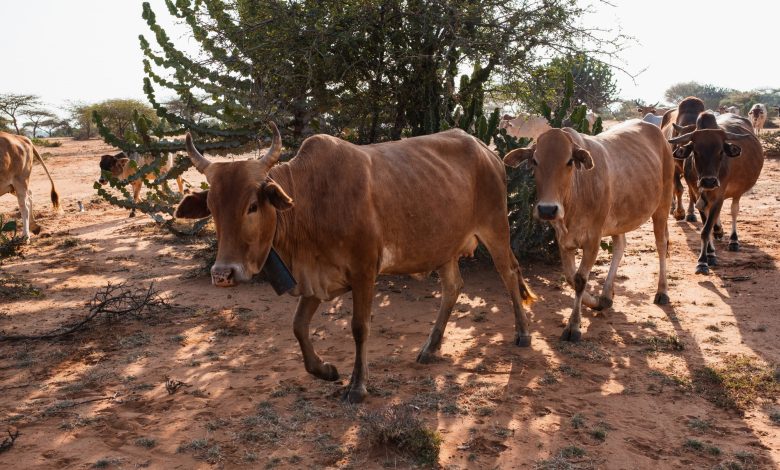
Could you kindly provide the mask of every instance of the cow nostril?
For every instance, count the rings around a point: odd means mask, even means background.
[[[544,219],[550,219],[555,218],[558,211],[558,205],[538,205],[537,208],[540,217]]]

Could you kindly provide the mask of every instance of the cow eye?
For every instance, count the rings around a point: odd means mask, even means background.
[[[567,162],[567,166],[572,166],[574,162],[574,159],[573,158],[571,159]]]
[[[258,210],[258,206],[256,202],[253,202],[249,207],[247,211],[249,214],[256,212]]]

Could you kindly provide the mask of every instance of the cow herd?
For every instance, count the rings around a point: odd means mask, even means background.
[[[584,135],[570,128],[557,129],[531,115],[505,120],[502,125],[533,137],[532,145],[510,151],[502,160],[481,141],[458,129],[363,147],[325,134],[308,137],[291,160],[280,164],[281,135],[272,122],[273,145],[261,159],[212,163],[198,151],[189,133],[186,137],[187,152],[196,169],[206,177],[210,189],[185,196],[175,211],[176,218],[213,217],[218,239],[216,261],[210,270],[214,286],[232,287],[260,272],[272,251],[279,255],[296,282],[288,292],[299,298],[292,325],[308,372],[323,380],[338,380],[338,369],[318,356],[310,337],[310,321],[321,303],[351,291],[353,304],[351,324],[356,359],[344,399],[355,404],[367,396],[368,365],[367,346],[376,278],[382,274],[426,275],[436,270],[441,282],[441,303],[435,323],[416,360],[429,363],[439,350],[450,315],[463,286],[458,259],[472,254],[479,243],[487,248],[512,302],[515,324],[514,344],[523,348],[532,344],[526,307],[537,298],[524,280],[519,263],[510,249],[505,166],[527,165],[533,172],[537,195],[532,214],[554,228],[566,281],[575,289],[574,306],[561,340],[579,341],[582,304],[598,311],[612,306],[616,273],[626,246],[626,235],[651,219],[659,264],[655,304],[670,303],[666,273],[669,240],[668,217],[683,218],[681,178],[687,182],[690,202],[687,217],[696,221],[695,208],[703,221],[701,250],[695,272],[706,275],[717,260],[713,238],[723,237],[719,216],[724,199],[731,199],[732,229],[728,249],[739,250],[736,224],[740,197],[756,183],[764,161],[755,121],[730,113],[708,112],[699,98],[688,98],[671,110],[643,110],[661,119],[635,119],[621,123],[596,136]],[[27,185],[33,155],[40,158],[27,139],[0,133],[0,194],[16,190],[23,218],[31,214]],[[600,295],[592,295],[586,288],[604,236],[612,239],[612,261]],[[101,168],[126,178],[128,158],[114,156],[101,160]],[[575,261],[576,250],[582,250],[580,264]],[[57,205],[52,182],[52,202]]]

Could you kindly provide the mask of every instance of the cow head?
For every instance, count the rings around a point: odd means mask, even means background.
[[[575,171],[590,170],[595,165],[589,152],[575,144],[569,134],[559,129],[552,129],[539,136],[538,142],[531,147],[516,149],[510,152],[504,157],[505,165],[515,167],[524,161],[529,160],[532,167],[536,184],[537,200],[534,212],[534,216],[544,220],[552,221],[564,219],[564,203],[567,199],[572,186],[572,180]]]
[[[99,165],[101,169],[101,174],[98,180],[100,184],[104,185],[108,182],[104,172],[108,172],[115,178],[119,178],[124,172],[130,160],[126,158],[124,153],[122,152],[115,155],[102,155]]]
[[[634,102],[637,104],[637,111],[640,116],[644,116],[649,113],[655,115],[657,111],[658,102],[652,105],[645,105],[641,104],[637,101]]]
[[[738,157],[741,153],[741,147],[731,142],[747,138],[751,134],[738,134],[727,132],[720,128],[701,128],[701,125],[697,125],[697,129],[669,140],[671,144],[679,145],[674,151],[674,159],[683,160],[693,155],[693,164],[699,179],[697,185],[700,191],[705,192],[717,189],[720,185],[719,174],[724,157],[731,158]]]
[[[278,184],[269,177],[269,171],[278,160],[281,153],[281,137],[275,124],[269,123],[274,135],[271,148],[261,159],[235,162],[211,162],[198,152],[189,133],[186,137],[186,145],[189,157],[198,171],[204,174],[209,184],[209,190],[186,196],[176,209],[175,216],[181,218],[202,218],[212,214],[218,238],[216,263],[211,267],[212,283],[217,286],[226,287],[250,280],[252,276],[260,271],[270,251],[277,225],[277,212],[291,209],[293,201]]]

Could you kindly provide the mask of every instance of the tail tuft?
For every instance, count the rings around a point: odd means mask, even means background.
[[[59,211],[60,207],[59,202],[59,196],[56,190],[52,184],[52,187],[50,195],[54,211]]]
[[[530,288],[521,277],[520,280],[520,292],[524,307],[525,306],[531,306],[538,298],[531,290]]]

